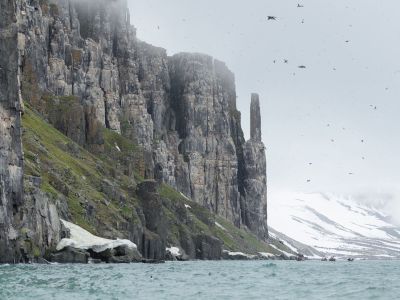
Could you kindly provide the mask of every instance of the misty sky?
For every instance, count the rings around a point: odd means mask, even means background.
[[[238,1],[226,0],[128,0],[131,12],[131,20],[138,30],[138,37],[146,42],[166,48],[170,55],[181,51],[204,52],[224,61],[235,74],[238,97],[238,107],[242,113],[242,124],[247,138],[249,134],[249,104],[251,92],[259,92],[261,99],[263,140],[267,147],[269,191],[287,190],[308,192],[365,193],[394,193],[400,183],[400,138],[400,100],[400,2],[396,0],[305,0],[299,2],[305,7],[297,8],[297,1],[259,0]],[[277,21],[266,21],[268,15],[277,17]],[[307,69],[298,69],[303,64]]]

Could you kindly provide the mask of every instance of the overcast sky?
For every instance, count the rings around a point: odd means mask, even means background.
[[[229,68],[235,73],[238,98],[238,107],[242,113],[242,122],[245,135],[249,136],[249,104],[251,92],[259,92],[261,99],[263,139],[267,149],[269,192],[281,190],[309,192],[329,192],[358,194],[367,192],[372,195],[394,193],[400,184],[400,122],[399,118],[400,106],[400,2],[396,0],[306,0],[302,1],[254,0],[241,1],[223,0],[128,0],[131,12],[131,22],[138,30],[138,37],[146,42],[166,48],[169,54],[185,51],[206,53],[226,62]],[[277,16],[277,21],[267,21],[267,16]],[[299,2],[305,7],[297,8]],[[298,69],[303,64],[306,69]]]

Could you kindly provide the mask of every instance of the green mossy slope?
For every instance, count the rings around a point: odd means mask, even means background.
[[[41,177],[41,188],[58,204],[61,217],[66,218],[86,229],[94,234],[111,238],[129,238],[132,227],[142,227],[143,221],[141,214],[140,200],[136,194],[136,187],[143,179],[141,175],[141,169],[143,162],[141,149],[117,133],[104,129],[104,150],[100,153],[93,154],[81,147],[43,120],[39,114],[27,107],[23,116],[23,143],[25,155],[25,175]],[[216,237],[222,241],[224,249],[252,254],[259,252],[266,252],[280,254],[276,249],[265,243],[260,241],[251,233],[245,229],[240,229],[222,218],[214,215],[199,205],[193,202],[169,186],[161,185],[159,189],[164,214],[167,220],[167,245],[185,247],[185,243],[194,236],[202,234]],[[276,241],[270,241],[282,249],[281,244]],[[283,249],[289,253],[290,249]]]

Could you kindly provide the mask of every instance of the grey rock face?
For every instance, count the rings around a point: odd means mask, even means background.
[[[220,260],[222,255],[222,242],[218,239],[210,236],[204,235],[198,235],[195,240],[196,246],[196,257],[197,259],[208,260]]]
[[[266,173],[266,168],[265,147],[261,140],[261,126],[259,100],[259,96],[253,93],[251,104],[251,139],[247,141],[244,147],[244,157],[246,173],[246,177],[244,181],[245,193],[246,200],[243,207],[244,213],[244,222],[249,228],[249,229],[257,234],[260,239],[268,239],[267,214],[267,196]]]
[[[59,252],[52,254],[50,258],[52,262],[63,263],[63,264],[70,263],[76,263],[87,264],[89,259],[89,253],[83,250],[81,250],[69,247],[66,247],[66,248]]]
[[[19,66],[20,62],[18,50],[22,43],[18,35],[18,30],[16,10],[16,4],[14,1],[0,0],[0,11],[0,254],[0,263],[9,262],[13,262],[15,257],[16,245],[18,237],[18,232],[13,223],[14,219],[14,215],[18,213],[20,207],[23,203],[23,170],[22,172],[23,160],[21,138],[21,111],[18,80],[19,76]]]

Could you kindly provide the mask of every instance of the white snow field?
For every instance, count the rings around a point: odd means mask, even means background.
[[[290,248],[294,248],[312,258],[331,255],[339,257],[355,257],[377,259],[400,258],[400,228],[390,221],[390,217],[377,209],[358,203],[353,199],[330,194],[282,193],[273,197],[269,202],[269,217],[270,235],[279,239]]]
[[[90,249],[97,253],[103,252],[108,249],[112,249],[116,248],[120,246],[126,246],[130,248],[137,248],[136,244],[128,240],[119,239],[115,240],[111,240],[95,236],[79,226],[61,219],[63,224],[66,228],[70,230],[70,238],[65,238],[60,241],[56,249],[59,251],[69,246],[78,249],[82,249],[86,250]]]

